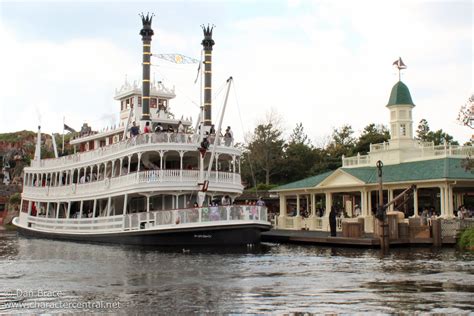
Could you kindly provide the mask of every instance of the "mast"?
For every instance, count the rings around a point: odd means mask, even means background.
[[[154,32],[151,27],[152,21],[154,14],[147,13],[146,17],[143,13],[141,15],[143,27],[139,34],[142,36],[143,46],[143,52],[142,75],[142,108],[143,110],[141,120],[144,121],[150,121],[150,112],[149,108],[150,98],[150,70],[151,62],[150,64],[151,54],[151,42]]]
[[[34,159],[39,165],[41,158],[41,127],[39,126],[38,125],[37,140],[35,151]]]
[[[208,169],[203,182],[198,184],[202,185],[201,190],[197,193],[198,200],[198,204],[201,208],[206,197],[206,192],[208,188],[210,175],[211,170],[215,156],[216,149],[219,141],[220,132],[227,103],[231,85],[233,78],[230,76],[226,83],[228,84],[224,103],[219,122],[218,129],[216,132],[216,136],[214,142],[208,166]],[[201,155],[201,161],[200,174],[203,175],[203,164],[204,160]]]
[[[209,179],[213,161],[214,160],[216,148],[219,143],[219,139],[223,120],[224,115],[226,108],[227,103],[231,85],[233,78],[229,77],[227,81],[227,85],[228,84],[224,103],[223,108],[221,112],[221,116],[220,118],[218,127],[214,141],[213,148],[210,159],[206,179],[207,180]]]
[[[212,126],[212,117],[211,113],[212,103],[212,54],[213,46],[215,43],[212,37],[212,33],[214,26],[206,26],[202,25],[203,32],[204,34],[204,38],[201,43],[203,47],[204,53],[204,126]]]

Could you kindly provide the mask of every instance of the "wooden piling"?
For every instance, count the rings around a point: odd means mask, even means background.
[[[442,246],[442,242],[441,225],[441,221],[438,219],[433,219],[432,222],[432,232],[433,244],[435,247],[439,247]]]

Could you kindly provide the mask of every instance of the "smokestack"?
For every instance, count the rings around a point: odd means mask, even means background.
[[[150,71],[151,47],[151,43],[152,37],[154,33],[151,27],[152,21],[154,14],[147,13],[146,17],[143,13],[141,15],[143,27],[139,34],[142,36],[143,46],[143,60],[142,67],[143,71],[142,78],[142,116],[141,120],[148,121],[150,120],[150,111],[149,107],[150,101]]]
[[[212,102],[212,54],[213,46],[215,43],[212,37],[212,33],[214,26],[206,26],[202,25],[204,36],[202,43],[203,48],[204,52],[204,125],[208,126],[212,125],[212,118],[211,114]]]

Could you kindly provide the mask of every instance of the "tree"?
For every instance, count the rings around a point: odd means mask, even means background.
[[[427,136],[430,131],[430,129],[427,120],[423,118],[423,119],[420,120],[416,133],[416,138],[421,141],[427,141]]]
[[[350,156],[354,152],[355,144],[355,138],[352,136],[354,132],[350,125],[344,125],[338,129],[333,129],[332,138],[330,143],[325,150],[327,155],[326,160],[327,158],[328,168],[331,170],[337,169],[339,167],[343,165],[341,160],[342,156]]]
[[[289,144],[299,144],[310,145],[311,143],[307,135],[304,131],[304,129],[302,123],[300,122],[301,123],[297,123],[296,127],[293,130],[291,136],[290,134]]]
[[[390,139],[390,135],[389,131],[385,126],[381,125],[375,125],[373,122],[365,127],[355,146],[355,152],[362,154],[367,154],[370,150],[370,144],[375,144],[385,142]]]
[[[418,128],[416,132],[418,140],[426,142],[432,142],[436,145],[440,145],[445,143],[449,144],[458,145],[459,143],[453,140],[453,136],[448,134],[441,129],[434,131],[430,131],[428,123],[426,119],[422,119],[419,123]]]
[[[430,142],[433,142],[435,146],[438,145],[445,144],[443,143],[457,145],[459,144],[458,142],[453,140],[453,136],[450,135],[446,133],[441,129],[438,130],[434,132],[430,131],[427,135],[426,139]]]
[[[466,103],[460,108],[458,115],[457,121],[461,124],[471,128],[472,129],[474,129],[474,92],[468,99]]]
[[[264,123],[258,125],[255,129],[250,141],[247,146],[248,155],[251,155],[251,160],[257,168],[263,170],[265,184],[269,185],[271,176],[277,174],[283,157],[283,150],[285,143],[282,137],[282,131],[278,126],[278,119],[273,112],[266,116],[268,120]]]
[[[289,142],[285,149],[284,163],[282,165],[283,182],[289,182],[296,181],[311,175],[311,170],[315,162],[315,153],[308,137],[305,133],[302,123],[298,123],[290,136]]]

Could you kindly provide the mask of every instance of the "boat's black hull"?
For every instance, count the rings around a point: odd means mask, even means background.
[[[147,230],[130,231],[118,233],[106,234],[70,234],[47,232],[29,229],[17,226],[20,234],[24,236],[75,241],[101,243],[111,243],[133,245],[164,246],[226,246],[256,244],[260,243],[260,233],[269,229],[266,225],[248,224],[249,225],[220,226],[180,229],[179,231],[173,230],[158,230],[153,231]]]

